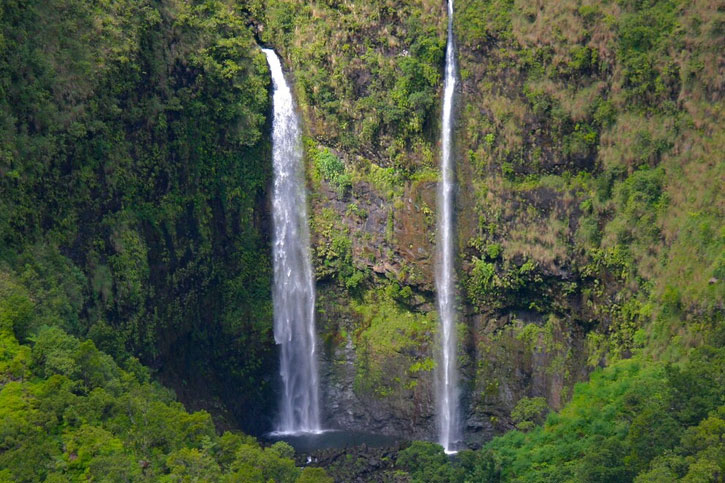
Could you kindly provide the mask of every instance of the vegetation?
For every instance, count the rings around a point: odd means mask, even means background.
[[[721,208],[723,164],[717,153],[723,150],[720,83],[723,76],[714,71],[723,12],[704,2],[655,1],[651,2],[556,2],[535,8],[517,0],[462,0],[457,3],[456,28],[464,93],[461,111],[461,158],[459,177],[472,180],[462,202],[475,215],[460,218],[466,299],[491,323],[478,329],[479,353],[486,355],[476,368],[482,382],[476,386],[481,414],[491,414],[511,386],[488,387],[489,382],[513,369],[503,355],[519,348],[524,340],[532,340],[521,359],[526,367],[534,357],[547,357],[546,374],[531,365],[532,375],[550,380],[546,394],[525,387],[518,397],[546,397],[549,406],[559,410],[567,399],[561,388],[587,376],[579,370],[584,353],[592,368],[626,358],[642,350],[642,363],[688,360],[689,349],[703,344],[724,323],[725,285],[718,273],[725,240],[712,226],[722,226],[725,214]],[[586,351],[576,348],[586,338]]]
[[[356,390],[362,394],[371,393],[379,397],[396,397],[402,399],[414,399],[422,397],[421,390],[429,390],[428,386],[419,388],[420,378],[430,374],[436,365],[430,357],[421,357],[421,349],[430,345],[436,324],[432,314],[421,314],[406,310],[404,305],[392,297],[389,290],[378,292],[371,290],[366,293],[362,300],[352,302],[352,309],[362,319],[355,334],[357,361],[355,384]],[[393,283],[387,287],[392,287],[396,298],[404,297],[397,284]]]
[[[413,423],[431,420],[435,325],[433,287],[439,103],[445,45],[445,4],[436,0],[347,0],[149,1],[5,0],[0,11],[0,481],[103,479],[165,481],[330,481],[322,469],[295,467],[292,449],[282,443],[266,448],[229,428],[262,431],[270,419],[275,368],[266,192],[270,179],[268,71],[257,42],[277,48],[291,77],[304,123],[320,325],[328,356],[343,347],[353,362],[329,366],[361,403],[351,414],[363,414],[367,404]],[[707,0],[566,0],[533,4],[522,0],[457,0],[455,23],[461,82],[456,139],[458,182],[459,361],[469,417],[482,439],[502,435],[451,460],[435,444],[416,442],[380,464],[392,481],[719,481],[723,480],[725,275],[723,88],[723,7]],[[188,413],[160,383],[168,384],[189,409],[209,410]]]
[[[251,437],[228,432],[218,436],[209,415],[204,411],[188,414],[170,392],[151,380],[148,370],[131,356],[120,366],[108,355],[98,350],[91,340],[81,341],[57,327],[41,326],[26,343],[19,342],[16,333],[23,330],[39,316],[28,291],[3,272],[0,276],[0,470],[0,480],[21,482],[40,481],[214,481],[283,482],[306,481],[326,481],[324,472],[310,474],[297,468],[291,458],[295,451],[282,441],[264,449]]]
[[[623,282],[607,288],[629,299],[632,295],[623,285],[637,285],[641,292],[652,292],[651,305],[660,307],[665,291],[689,294],[680,302],[699,312],[723,307],[723,288],[716,274],[724,240],[713,232],[696,241],[691,234],[696,217],[705,231],[723,216],[715,201],[721,197],[722,162],[712,161],[723,144],[715,106],[720,104],[716,78],[693,69],[693,62],[709,70],[717,61],[715,42],[722,37],[716,25],[723,12],[711,12],[706,2],[561,2],[535,10],[517,1],[462,0],[455,25],[459,36],[462,76],[471,93],[463,108],[463,134],[472,176],[479,180],[474,194],[478,225],[465,227],[472,232],[468,294],[480,309],[509,296],[515,299],[497,303],[506,307],[530,305],[533,294],[541,311],[561,311],[561,296],[572,289],[557,280],[552,275],[561,270],[575,272],[576,292],[596,294],[591,303],[598,305],[594,282],[602,283],[609,278]],[[518,283],[511,267],[534,263],[532,278]],[[697,261],[679,249],[681,243],[690,244],[698,254]],[[702,147],[697,154],[686,153],[681,147],[696,142]],[[686,267],[695,280],[675,276],[678,267]],[[701,194],[688,198],[684,192],[694,188]],[[684,172],[689,172],[687,183],[678,181]],[[500,247],[493,256],[487,252],[490,246]]]
[[[130,1],[92,3],[81,1],[5,2],[0,7],[0,224],[0,267],[22,281],[38,304],[40,314],[18,333],[24,342],[42,325],[56,326],[77,337],[92,339],[97,347],[121,361],[131,354],[158,370],[158,375],[195,407],[227,407],[224,424],[258,430],[271,395],[267,377],[275,362],[271,332],[270,272],[267,242],[259,220],[270,174],[268,140],[262,136],[268,104],[266,64],[241,16],[224,2]]]
[[[351,187],[351,176],[346,171],[344,163],[334,154],[327,148],[324,149],[316,151],[313,155],[315,170],[320,177],[331,184],[336,190],[339,196],[344,196],[345,192]]]
[[[431,145],[431,132],[436,124],[436,108],[445,48],[443,5],[428,1],[394,1],[378,0],[362,2],[304,2],[296,0],[257,0],[250,3],[249,10],[254,22],[261,24],[260,35],[263,41],[271,43],[280,51],[295,76],[297,94],[309,131],[323,144],[342,149],[348,154],[360,154],[385,167],[391,166],[403,173],[411,173],[419,168],[421,156]]]
[[[638,358],[622,361],[592,374],[590,382],[576,387],[572,401],[560,413],[550,415],[545,424],[526,434],[515,431],[493,441],[482,454],[495,462],[494,471],[504,481],[632,481],[636,476],[636,481],[671,481],[682,478],[686,481],[716,481],[723,473],[724,449],[722,444],[694,443],[693,436],[698,433],[705,441],[718,440],[722,431],[724,350],[706,346],[694,351],[683,366],[644,363]]]
[[[515,365],[509,354],[523,351],[523,365],[536,357],[545,367],[531,370],[534,378],[570,381],[579,379],[576,338],[586,334],[589,363],[596,368],[586,383],[575,384],[571,399],[558,393],[525,392],[509,416],[518,428],[449,464],[432,450],[409,469],[412,479],[435,479],[435,474],[459,471],[457,481],[720,481],[725,471],[722,442],[724,286],[718,270],[725,240],[714,226],[723,227],[723,150],[721,74],[713,70],[720,58],[715,45],[722,40],[723,11],[705,2],[552,2],[534,7],[514,0],[460,0],[456,22],[464,90],[461,133],[465,163],[458,170],[473,181],[470,197],[462,202],[476,213],[475,223],[459,216],[463,231],[467,299],[482,315],[501,321],[478,329],[478,408],[497,425],[495,412],[503,403],[506,378]],[[516,319],[522,313],[530,323]]]
[[[724,13],[710,3],[677,1],[547,2],[534,6],[518,0],[457,0],[456,29],[463,91],[458,132],[459,233],[464,303],[480,316],[464,335],[460,359],[472,386],[476,413],[500,433],[514,426],[520,428],[478,452],[460,456],[459,468],[440,469],[441,479],[547,481],[717,480],[722,473],[693,473],[719,461],[714,449],[706,462],[696,463],[703,446],[690,448],[683,438],[702,430],[700,423],[715,429],[723,392],[715,390],[708,397],[678,389],[673,374],[684,370],[708,387],[718,369],[695,374],[703,357],[715,366],[722,343],[717,335],[725,321],[725,291],[722,273],[723,234],[722,75],[718,70]],[[365,106],[356,106],[351,122],[337,106],[351,106],[377,85],[361,93],[354,89],[355,75],[329,75],[347,65],[349,52],[386,39],[384,13],[359,20],[359,13],[380,8],[347,1],[345,7],[314,2],[303,5],[287,3],[287,29],[276,27],[262,34],[280,48],[301,77],[317,75],[314,82],[299,81],[299,93],[311,135],[323,146],[335,146],[335,155],[353,176],[349,194],[357,207],[369,182],[400,211],[407,183],[431,164],[416,152],[413,131],[383,129],[377,139],[363,136]],[[380,277],[365,278],[353,304],[361,314],[383,314],[381,319],[366,317],[347,328],[357,334],[400,332],[417,327],[399,311],[417,312],[404,301],[420,295],[421,284],[400,298],[407,285],[387,271]],[[441,465],[448,465],[436,449],[416,444],[400,462],[413,480],[434,481]],[[376,364],[392,375],[402,364],[385,335],[373,345]],[[668,404],[689,404],[713,396],[694,419],[663,415]],[[342,212],[327,203],[324,217],[349,228],[357,211]],[[351,263],[362,270],[366,242],[350,236]],[[335,18],[343,26],[327,45],[312,44]],[[406,146],[408,168],[398,161],[388,164],[386,146]],[[392,249],[378,264],[392,264],[407,246],[392,238]],[[662,421],[663,435],[641,435],[643,421]],[[384,392],[395,395],[408,379],[399,376]],[[435,144],[437,132],[422,130],[422,146]],[[358,362],[370,360],[360,339],[355,339]],[[367,27],[365,32],[345,28],[351,17]],[[357,35],[350,48],[338,48],[337,39]],[[585,413],[589,404],[604,409],[601,415]],[[388,313],[385,298],[396,301],[397,310]],[[595,371],[589,385],[575,385]],[[368,372],[356,381],[375,381]],[[266,10],[267,24],[277,10]],[[377,215],[366,206],[368,219]],[[575,436],[581,444],[567,446]]]
[[[479,451],[464,451],[451,461],[436,444],[417,442],[399,453],[396,464],[415,481],[514,481],[521,482],[670,481],[715,482],[720,480],[725,470],[725,448],[722,438],[725,427],[723,399],[723,369],[725,350],[704,346],[692,352],[689,362],[679,365],[645,363],[638,357],[616,363],[593,373],[590,381],[576,386],[573,398],[563,411],[550,414],[545,423],[528,432],[512,431],[494,440]],[[516,409],[519,414],[540,414],[540,402],[530,398]]]

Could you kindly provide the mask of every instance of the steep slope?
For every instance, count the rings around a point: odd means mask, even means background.
[[[562,408],[570,398],[572,387],[596,368],[643,351],[646,357],[677,361],[723,323],[725,238],[722,229],[725,214],[722,115],[722,12],[712,2],[552,2],[535,6],[515,1],[462,0],[457,6],[456,23],[462,82],[457,138],[459,193],[459,270],[463,292],[459,362],[464,373],[468,435],[474,443],[513,427],[529,406],[541,413]],[[327,343],[328,416],[339,424],[432,437],[431,346],[436,325],[431,285],[435,211],[434,194],[438,100],[420,117],[411,107],[441,86],[444,2],[303,2],[276,0],[258,4],[249,14],[260,38],[280,49],[297,81],[298,95],[309,135],[308,152],[320,291],[321,335]],[[386,124],[403,106],[405,123]]]
[[[282,56],[294,82],[307,136],[306,149],[311,197],[313,247],[318,284],[318,325],[325,347],[323,366],[323,405],[331,422],[345,427],[394,432],[415,437],[432,437],[432,342],[436,323],[433,311],[433,267],[435,231],[435,182],[437,178],[436,147],[441,69],[445,48],[445,4],[427,1],[308,2],[277,0],[259,3],[248,13],[260,39],[274,46]]]
[[[458,19],[465,102],[460,131],[465,183],[461,219],[471,223],[461,234],[462,263],[474,322],[478,367],[472,410],[492,415],[521,396],[545,396],[550,407],[557,410],[568,400],[567,387],[583,376],[584,360],[592,367],[628,357],[639,347],[652,356],[676,361],[722,325],[725,299],[723,221],[725,217],[721,53],[716,46],[722,41],[722,14],[709,2],[560,2],[535,8],[514,1],[462,1]],[[500,345],[531,359],[516,382],[531,376],[531,384],[519,388],[506,385],[500,376],[518,368],[507,362]],[[499,385],[488,392],[492,380]]]
[[[43,315],[18,334],[24,342],[39,325],[55,325],[78,337],[88,338],[119,361],[132,354],[151,367],[193,407],[213,408],[221,424],[263,430],[271,393],[270,377],[277,361],[271,334],[270,274],[265,199],[270,173],[268,141],[262,137],[268,105],[266,64],[242,18],[222,1],[195,5],[176,1],[95,3],[59,0],[47,2],[4,2],[0,8],[0,235],[0,264],[20,277],[43,308]]]
[[[43,327],[34,336],[32,345],[17,342],[16,331],[39,317],[38,308],[23,285],[3,270],[0,274],[0,480],[17,482],[46,481],[265,481],[329,481],[321,469],[298,469],[291,458],[294,452],[287,444],[281,442],[263,450],[253,438],[227,432],[219,437],[207,412],[187,413],[169,391],[150,381],[149,372],[134,358],[128,359],[122,369],[90,341],[81,341],[57,327]]]
[[[267,429],[276,356],[272,340],[266,196],[269,177],[268,73],[254,38],[279,50],[291,75],[305,122],[320,335],[324,345],[324,404],[330,424],[434,439],[432,346],[437,326],[433,288],[439,104],[445,42],[445,3],[431,0],[253,0],[249,2],[53,2],[4,2],[0,8],[0,366],[2,478],[81,477],[124,468],[136,476],[138,459],[150,462],[154,477],[195,468],[228,473],[232,460],[203,413],[185,414],[130,356],[137,355],[192,408],[210,408],[218,425]],[[474,448],[511,429],[517,429],[450,464],[438,447],[417,442],[384,463],[396,478],[417,481],[485,480],[646,481],[722,479],[722,353],[725,318],[725,175],[723,123],[724,7],[708,0],[526,2],[518,0],[458,0],[456,20],[462,87],[458,100],[458,271],[461,281],[459,338],[468,441]],[[137,421],[149,405],[168,417],[168,436]],[[246,455],[240,465],[264,460],[264,451],[235,435],[229,444]],[[267,456],[288,469],[288,449],[279,447]],[[21,464],[30,440],[36,465]],[[275,478],[259,468],[244,467],[258,479]]]

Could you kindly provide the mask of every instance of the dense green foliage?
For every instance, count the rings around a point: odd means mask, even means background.
[[[480,451],[461,453],[451,462],[436,444],[415,443],[398,455],[397,464],[411,476],[412,481],[429,482],[435,481],[600,482],[630,481],[643,482],[718,482],[725,473],[725,392],[725,350],[705,346],[693,351],[687,363],[679,365],[645,363],[639,358],[623,361],[593,373],[590,381],[577,385],[571,402],[560,412],[549,416],[544,424],[527,433],[514,431],[495,439]]]
[[[692,352],[688,362],[681,367],[658,364],[644,364],[637,358],[617,363],[603,371],[593,373],[590,382],[576,387],[572,401],[559,413],[550,416],[544,425],[527,434],[513,432],[491,442],[483,456],[494,459],[496,471],[506,481],[630,481],[638,475],[638,480],[647,481],[656,474],[671,480],[685,477],[685,481],[716,481],[724,472],[725,448],[719,440],[722,436],[725,362],[723,350],[705,347]],[[702,443],[692,440],[695,433],[704,438]],[[703,443],[713,439],[716,444]]]
[[[432,128],[436,125],[437,92],[441,81],[440,66],[444,56],[445,44],[441,19],[443,4],[426,0],[404,1],[371,0],[363,2],[334,2],[290,0],[258,0],[250,2],[255,20],[263,25],[260,34],[263,41],[271,43],[280,50],[294,74],[298,99],[307,120],[307,127],[322,143],[342,148],[349,154],[358,154],[406,173],[419,169],[423,152],[430,149]]]
[[[270,271],[262,212],[270,173],[268,141],[262,137],[268,103],[266,64],[242,18],[225,2],[142,1],[98,2],[58,1],[2,2],[0,17],[0,263],[21,278],[42,306],[43,316],[24,329],[21,338],[29,337],[40,324],[55,325],[78,337],[92,339],[98,347],[121,361],[131,353],[160,371],[161,378],[175,387],[184,401],[194,399],[195,406],[218,407],[220,399],[232,413],[227,422],[258,430],[271,395],[267,376],[275,362],[271,336]]]
[[[229,433],[218,436],[206,412],[188,413],[151,376],[169,384],[189,407],[211,410],[218,426],[266,427],[274,369],[265,193],[270,178],[268,73],[256,42],[268,43],[281,53],[304,118],[320,326],[328,355],[350,343],[351,381],[337,359],[330,365],[363,403],[372,402],[414,425],[430,418],[435,328],[432,286],[439,95],[445,45],[445,4],[437,0],[346,0],[152,1],[10,0],[0,4],[0,479],[17,481],[105,479],[134,480],[327,481],[320,469],[297,470],[285,444],[263,450],[252,439]],[[725,11],[719,3],[705,0],[568,0],[534,3],[521,0],[457,0],[455,25],[462,86],[457,106],[458,221],[461,303],[459,364],[465,386],[467,416],[488,435],[518,428],[450,461],[436,445],[417,442],[397,454],[390,477],[402,481],[722,481],[724,469],[725,184],[722,53]]]
[[[98,350],[91,340],[81,341],[57,327],[42,326],[27,343],[19,343],[15,335],[37,319],[35,305],[27,291],[4,273],[0,273],[0,481],[228,481],[263,482],[325,481],[325,475],[317,470],[304,472],[294,466],[292,448],[281,441],[263,450],[253,438],[228,432],[218,437],[208,413],[201,411],[189,415],[174,398],[172,393],[150,379],[149,372],[134,358],[127,359],[121,368],[110,356]]]

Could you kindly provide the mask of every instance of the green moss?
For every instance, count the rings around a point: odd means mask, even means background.
[[[356,391],[384,397],[404,391],[407,383],[410,390],[416,386],[410,386],[411,378],[416,377],[421,372],[430,372],[435,365],[429,357],[420,358],[413,355],[419,347],[429,345],[436,330],[434,315],[411,312],[399,304],[387,294],[388,290],[371,291],[365,293],[362,299],[351,301],[351,307],[360,318],[360,323],[355,335],[355,343],[357,355],[357,372],[355,382]]]

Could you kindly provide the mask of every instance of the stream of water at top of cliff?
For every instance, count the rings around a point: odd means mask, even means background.
[[[274,229],[273,252],[274,278],[273,294],[275,342],[280,346],[280,374],[282,382],[282,389],[276,433],[281,434],[314,433],[320,432],[319,381],[314,313],[315,293],[310,250],[310,239],[307,214],[303,159],[299,122],[291,90],[284,76],[280,60],[272,49],[262,49],[269,65],[273,83],[273,129],[272,136],[274,179],[273,194],[273,223]]]
[[[454,7],[453,0],[448,0],[448,26],[442,118],[441,149],[441,179],[438,185],[438,261],[436,275],[437,303],[440,321],[439,342],[439,359],[436,372],[436,401],[439,442],[447,453],[454,453],[462,438],[459,411],[459,395],[456,350],[457,346],[456,329],[456,286],[453,249],[454,237],[454,199],[455,181],[453,152],[452,145],[454,96],[456,87],[456,65],[453,29],[453,19]]]

